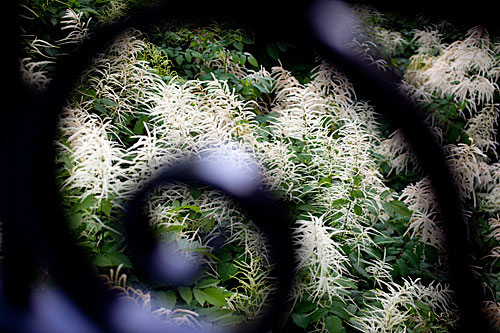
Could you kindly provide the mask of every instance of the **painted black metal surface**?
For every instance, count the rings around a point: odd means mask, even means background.
[[[47,90],[38,95],[30,94],[21,84],[17,70],[21,51],[18,34],[12,33],[13,25],[1,30],[5,34],[8,30],[13,49],[6,59],[7,68],[5,76],[11,84],[3,93],[4,120],[24,119],[15,126],[7,125],[2,133],[1,196],[0,219],[2,223],[4,258],[0,289],[0,330],[28,332],[47,325],[55,330],[56,323],[41,322],[32,316],[29,300],[31,293],[30,287],[41,264],[48,266],[55,282],[70,303],[64,308],[62,298],[52,297],[53,309],[69,309],[66,318],[75,318],[60,324],[63,330],[73,324],[73,331],[121,331],[125,330],[168,331],[173,328],[145,319],[133,326],[120,325],[120,315],[133,317],[132,310],[117,306],[117,300],[108,293],[91,268],[90,263],[79,250],[67,227],[60,205],[55,179],[53,142],[59,113],[77,80],[85,68],[90,65],[93,55],[104,50],[119,33],[130,27],[143,28],[160,21],[174,19],[231,20],[253,28],[258,32],[271,34],[276,38],[319,50],[349,77],[360,96],[369,100],[394,126],[402,129],[411,146],[433,183],[444,223],[452,286],[460,313],[459,331],[488,332],[490,328],[480,313],[481,291],[480,282],[474,279],[470,268],[471,260],[459,198],[441,148],[425,123],[419,110],[395,91],[395,78],[382,74],[356,58],[342,43],[344,32],[349,33],[344,19],[349,13],[341,2],[335,1],[255,1],[252,9],[238,10],[232,0],[214,1],[167,1],[153,8],[147,8],[96,32],[73,54],[59,60],[57,72]],[[149,258],[157,247],[143,212],[139,209],[148,193],[157,185],[178,181],[212,186],[232,196],[270,239],[275,267],[272,274],[279,278],[279,289],[268,312],[259,321],[239,329],[246,332],[264,332],[276,327],[282,303],[287,294],[293,270],[293,251],[288,231],[282,232],[281,226],[288,225],[279,207],[267,194],[256,189],[243,195],[233,191],[217,178],[201,174],[195,164],[186,164],[173,169],[165,170],[138,192],[128,207],[127,222],[127,237],[135,265],[150,273],[154,261]],[[13,2],[9,5],[15,19],[17,8]],[[424,2],[422,8],[430,11],[432,7],[426,7]]]

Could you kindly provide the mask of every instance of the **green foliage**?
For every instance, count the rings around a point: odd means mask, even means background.
[[[277,66],[281,61],[302,86],[311,83],[314,64],[311,54],[285,42],[261,40],[251,32],[224,23],[196,26],[181,21],[155,27],[141,35],[145,47],[138,53],[137,60],[146,63],[149,72],[157,74],[164,83],[181,85],[191,80],[199,79],[201,89],[213,81],[226,83],[238,102],[248,102],[251,106],[251,116],[240,123],[255,123],[255,142],[270,144],[281,143],[287,153],[286,162],[293,165],[296,178],[285,184],[296,192],[287,192],[285,188],[278,188],[276,196],[289,199],[288,206],[291,219],[311,221],[312,217],[327,216],[325,225],[331,233],[329,237],[338,247],[339,256],[345,256],[345,278],[338,281],[339,294],[318,297],[307,291],[295,297],[283,319],[284,330],[336,332],[352,332],[359,329],[356,319],[365,315],[369,309],[383,309],[382,302],[372,299],[378,290],[388,291],[389,282],[403,286],[409,278],[418,279],[424,286],[448,282],[441,269],[442,252],[409,231],[415,212],[400,197],[401,191],[421,178],[420,171],[395,172],[386,158],[377,151],[378,138],[368,142],[372,145],[368,154],[374,162],[373,172],[379,171],[386,190],[378,191],[373,184],[367,186],[367,177],[356,164],[344,170],[334,167],[326,174],[321,174],[317,155],[325,149],[316,137],[326,132],[329,139],[338,143],[346,136],[340,132],[346,122],[323,116],[324,126],[301,136],[280,137],[278,125],[283,111],[259,106],[269,106],[276,102],[277,80],[260,68]],[[159,239],[177,244],[186,256],[199,253],[209,268],[193,285],[167,290],[153,284],[141,284],[142,288],[151,292],[157,307],[195,311],[203,320],[220,325],[234,325],[256,317],[264,310],[274,289],[263,244],[261,250],[248,242],[231,241],[213,253],[201,240],[215,235],[225,237],[223,230],[234,227],[233,220],[239,221],[238,231],[254,242],[257,233],[250,223],[232,210],[226,215],[206,204],[209,194],[206,189],[186,188],[178,198],[163,202],[152,201],[163,214],[153,227]],[[97,194],[85,195],[83,189],[69,186],[66,182],[76,163],[71,152],[73,148],[64,135],[59,133],[61,149],[57,162],[58,171],[57,178],[68,222],[78,241],[100,274],[120,265],[129,271],[129,281],[137,282],[120,231],[121,207],[126,199],[111,195],[101,199]],[[84,78],[72,97],[73,102],[90,104],[90,113],[114,124],[108,139],[120,142],[124,150],[131,149],[152,127],[153,117],[146,112],[147,107],[139,102],[133,105],[133,112],[118,113],[122,105],[96,89],[94,84],[105,79],[95,64],[90,75]],[[91,30],[105,23],[106,12],[110,10],[109,1],[73,0],[65,3],[58,1],[26,1],[25,5],[36,14],[36,19],[25,28],[32,34],[51,42],[61,37],[61,19],[68,7],[82,12],[85,19],[93,18]],[[490,236],[492,231],[485,212],[466,201],[466,206],[472,210],[470,235],[485,266],[482,276],[495,300],[500,300],[499,271],[500,261],[488,255],[500,242]],[[420,19],[388,14],[384,17],[370,16],[367,21],[389,31],[399,31],[405,40],[393,55],[385,49],[380,52],[389,60],[389,67],[402,77],[418,47],[414,39],[414,30],[425,24]],[[443,144],[472,143],[464,130],[467,120],[462,116],[467,105],[456,102],[453,96],[434,96],[423,108],[439,124],[443,134]],[[445,331],[447,323],[440,322],[440,312],[432,307],[432,303],[416,300],[412,306],[405,308],[407,318],[421,318],[421,323],[408,319],[403,325],[409,331]],[[443,34],[443,40],[452,42],[465,35],[449,27]],[[327,206],[319,204],[320,196],[330,190],[336,195]],[[42,52],[57,58],[64,49],[47,47]],[[381,121],[376,134],[387,137],[391,129]],[[148,3],[138,0],[127,2],[126,10]],[[131,90],[141,102],[144,98],[139,87]],[[297,271],[298,278],[307,279],[307,269]],[[341,108],[333,98],[327,104],[332,109]],[[133,161],[134,154],[124,156],[124,163]],[[242,136],[237,131],[233,138],[242,141]],[[269,164],[269,170],[276,171],[280,168]],[[294,92],[295,87],[286,87],[285,91]],[[337,150],[331,156],[341,156]]]

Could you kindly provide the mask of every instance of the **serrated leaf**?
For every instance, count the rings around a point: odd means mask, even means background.
[[[113,101],[107,98],[103,98],[99,100],[101,103],[107,106],[117,106],[117,104]]]
[[[113,264],[111,260],[107,254],[98,254],[95,258],[93,262],[93,264],[99,267],[108,267],[113,266]]]
[[[390,203],[394,210],[396,212],[400,215],[404,217],[410,217],[412,213],[411,212],[408,208],[404,202],[397,200],[391,200]]]
[[[224,262],[220,263],[217,269],[219,276],[223,282],[228,280],[238,272],[238,268],[232,263],[228,262]]]
[[[205,304],[206,300],[206,294],[202,291],[198,289],[193,289],[193,293],[194,297],[198,303],[202,306]]]
[[[377,235],[378,236],[374,236],[373,239],[372,239],[375,244],[379,245],[383,244],[387,244],[394,243],[395,241],[395,239],[389,237]]]
[[[93,108],[101,113],[105,113],[104,114],[108,112],[102,105],[94,105]]]
[[[213,288],[207,288],[202,290],[205,294],[205,298],[207,302],[215,306],[217,306],[222,307],[227,305],[224,292],[222,289],[211,287]]]
[[[402,258],[406,259],[414,269],[418,269],[419,265],[418,259],[414,253],[409,250],[410,251],[406,251],[402,254]]]
[[[193,298],[193,293],[191,288],[185,287],[181,287],[177,289],[182,299],[188,304],[190,303]]]
[[[331,312],[337,316],[345,320],[347,320],[349,319],[351,315],[347,312],[345,308],[345,304],[341,302],[332,302],[332,306],[330,308],[330,312]]]
[[[191,49],[191,53],[193,57],[201,59],[202,58],[203,58],[202,54],[199,53],[199,52],[192,50]]]
[[[325,317],[328,312],[328,310],[320,307],[317,310],[312,313],[311,318],[311,322],[313,322],[313,323],[318,321],[324,317]]]
[[[75,213],[77,214],[73,214],[68,217],[70,227],[73,229],[74,229],[78,228],[81,224],[83,215],[82,213]]]
[[[303,314],[301,314],[293,313],[292,316],[293,322],[298,326],[304,329],[307,327],[310,321],[310,319],[307,315]]]
[[[175,307],[177,301],[177,297],[174,291],[173,290],[172,290],[165,291],[161,291],[155,292],[155,295],[160,305],[168,309],[171,309]]]
[[[408,267],[406,263],[403,259],[399,258],[398,260],[397,258],[396,264],[399,270],[399,272],[401,276],[407,276],[408,274]]]
[[[71,211],[73,214],[77,212],[82,211],[88,208],[92,207],[96,205],[97,201],[96,199],[89,195],[75,204],[71,209]]]
[[[218,285],[220,282],[220,280],[211,278],[205,278],[197,283],[197,287],[201,289]]]
[[[295,307],[295,312],[299,314],[304,314],[316,308],[317,306],[315,303],[305,300],[301,302]]]
[[[335,316],[329,316],[325,318],[325,326],[328,332],[331,333],[339,333],[342,331],[343,327],[342,321],[339,317]]]

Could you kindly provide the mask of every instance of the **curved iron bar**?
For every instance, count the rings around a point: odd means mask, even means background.
[[[171,256],[171,252],[162,249],[156,240],[149,225],[148,216],[145,210],[148,194],[162,185],[178,182],[199,186],[209,186],[229,195],[237,202],[266,238],[270,246],[269,257],[273,263],[271,274],[276,280],[277,287],[272,296],[272,301],[265,313],[260,316],[258,320],[253,321],[238,328],[237,332],[265,332],[271,329],[275,329],[285,303],[288,298],[293,276],[293,250],[288,220],[283,206],[270,198],[268,193],[262,190],[257,180],[257,175],[240,174],[238,170],[219,163],[202,160],[197,162],[187,163],[165,169],[140,189],[129,203],[125,212],[125,225],[127,232],[127,237],[134,266],[144,272],[146,276],[152,276],[163,282],[171,279],[171,272],[162,270],[160,263],[167,263],[170,258],[164,256]],[[190,280],[186,273],[182,273],[185,279]],[[179,266],[175,263],[169,266]]]
[[[228,11],[232,7],[230,1],[219,1],[217,7],[207,1],[196,4],[184,2],[165,3],[156,8],[148,9],[97,32],[71,56],[60,60],[58,70],[49,87],[42,95],[32,96],[21,106],[26,126],[12,130],[4,137],[4,155],[11,157],[3,167],[2,178],[3,185],[1,218],[3,222],[5,252],[2,296],[0,309],[17,315],[18,320],[5,321],[5,311],[0,316],[0,325],[20,331],[25,331],[29,329],[23,322],[30,292],[29,283],[34,281],[35,269],[41,263],[48,264],[56,282],[88,317],[102,329],[108,331],[113,331],[108,320],[109,310],[113,301],[93,273],[87,261],[73,242],[62,215],[54,179],[54,154],[52,146],[58,115],[78,78],[91,61],[93,55],[101,51],[123,30],[130,27],[145,27],[162,19],[188,19],[193,17],[208,19],[231,19],[309,47],[319,45],[324,54],[343,70],[354,83],[357,91],[369,98],[381,113],[404,132],[411,146],[433,182],[446,233],[446,245],[451,271],[452,288],[455,293],[454,299],[460,310],[459,330],[487,331],[491,329],[480,314],[480,283],[473,279],[470,267],[470,256],[460,202],[442,151],[415,107],[396,92],[392,78],[385,78],[357,60],[317,24],[312,26],[300,25],[309,11],[308,3],[279,1],[262,3],[268,11],[256,11],[255,16],[249,17],[245,13]],[[313,20],[326,20],[318,6]],[[307,37],[319,35],[317,42]],[[14,82],[18,82],[18,78],[12,77]],[[326,13],[332,9],[324,8]]]

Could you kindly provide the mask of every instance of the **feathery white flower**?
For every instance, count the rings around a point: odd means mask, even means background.
[[[83,190],[82,198],[92,195],[96,198],[98,203],[110,196],[119,197],[123,189],[123,180],[126,176],[123,167],[128,162],[123,159],[124,153],[123,149],[114,141],[110,140],[109,135],[112,130],[112,126],[109,119],[102,120],[98,116],[87,113],[84,109],[76,109],[66,108],[64,113],[60,122],[60,129],[65,133],[69,147],[59,143],[59,146],[70,151],[73,162],[73,167],[69,172],[69,176],[63,185],[72,188],[78,188]]]
[[[494,55],[493,46],[486,31],[480,27],[474,27],[468,31],[466,38],[461,41],[456,41],[445,48],[440,55],[434,56],[419,54],[411,57],[412,62],[408,67],[405,77],[406,81],[414,85],[418,88],[423,87],[427,91],[440,97],[453,96],[456,102],[465,104],[471,115],[475,112],[478,105],[493,102],[493,92],[499,88],[496,82],[500,66]]]
[[[492,151],[496,154],[495,148],[498,144],[496,141],[496,133],[495,126],[497,123],[499,111],[498,104],[491,104],[485,106],[477,115],[467,121],[465,132],[473,141],[475,145],[485,153]]]
[[[297,227],[294,232],[293,238],[294,242],[298,248],[296,251],[296,257],[298,261],[297,267],[297,271],[306,270],[306,276],[301,278],[301,273],[299,273],[301,288],[309,294],[314,301],[318,301],[325,297],[330,301],[334,296],[342,298],[346,295],[346,290],[343,281],[349,279],[345,276],[348,272],[345,265],[348,263],[348,259],[343,253],[341,247],[333,238],[334,235],[339,233],[339,230],[326,226],[322,216],[318,217],[310,215],[310,220],[301,220],[297,221]]]
[[[57,41],[58,45],[71,44],[79,44],[88,37],[89,33],[89,25],[91,18],[90,18],[85,22],[82,21],[83,12],[78,13],[69,7],[62,18],[61,24],[63,24],[62,30],[70,30],[67,36]]]
[[[419,236],[422,241],[437,248],[443,248],[444,233],[441,227],[437,224],[439,213],[436,203],[437,202],[432,188],[430,179],[426,177],[416,183],[408,185],[403,191],[399,199],[405,203],[412,212],[408,228],[405,234],[410,234],[411,237]]]
[[[500,211],[500,163],[495,163],[489,166],[489,171],[491,178],[486,184],[484,193],[480,193],[480,208],[486,212],[495,213]]]
[[[441,44],[441,37],[442,39],[441,33],[437,30],[433,29],[429,27],[424,27],[424,30],[420,30],[416,29],[414,30],[415,34],[413,39],[419,46],[416,53],[423,54],[428,54],[432,55],[440,53],[446,45]]]
[[[450,292],[447,288],[439,284],[426,286],[422,285],[419,279],[413,280],[404,280],[404,285],[399,285],[393,282],[384,283],[384,290],[377,289],[373,291],[374,296],[368,297],[373,303],[367,304],[367,308],[363,309],[359,315],[354,316],[352,322],[356,328],[363,332],[375,333],[390,332],[406,332],[410,327],[417,328],[425,323],[422,316],[419,311],[423,304],[436,313],[439,321],[445,328],[456,321],[456,315],[452,309]]]
[[[473,142],[469,145],[460,143],[456,146],[451,144],[444,147],[444,149],[447,154],[447,161],[451,169],[462,200],[468,199],[472,199],[475,207],[476,203],[476,189],[483,187],[485,187],[491,178],[489,168],[487,163],[488,158]]]

